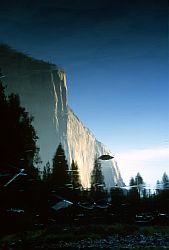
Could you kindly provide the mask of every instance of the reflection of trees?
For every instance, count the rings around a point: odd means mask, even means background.
[[[53,161],[52,172],[50,178],[50,183],[55,186],[58,187],[63,187],[67,184],[69,184],[71,183],[70,176],[68,170],[68,166],[64,151],[61,144],[59,144],[59,145],[54,156]]]
[[[91,174],[91,187],[92,189],[96,189],[100,186],[105,186],[104,179],[104,175],[103,177],[102,171],[101,164],[98,158],[96,158],[94,162],[94,166]]]
[[[72,161],[70,174],[71,176],[71,182],[74,188],[80,187],[81,185],[80,176],[78,167],[77,162],[76,163],[73,159]]]
[[[38,154],[38,149],[36,145],[37,137],[34,127],[32,125],[33,117],[29,116],[28,112],[20,104],[20,99],[18,95],[12,94],[8,96],[5,95],[5,89],[0,80],[0,121],[1,119],[0,126],[0,151],[1,155],[0,160],[0,169],[5,168],[10,166],[14,166],[18,168],[24,168],[27,173],[31,174],[36,175],[36,171],[33,165],[39,161]],[[22,159],[22,164],[20,163]]]
[[[94,162],[94,166],[92,171],[91,174],[91,193],[94,199],[97,200],[104,198],[106,194],[106,191],[104,189],[105,185],[104,178],[102,171],[102,169],[100,161],[98,158],[95,158]]]

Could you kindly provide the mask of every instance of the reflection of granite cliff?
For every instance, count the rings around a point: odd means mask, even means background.
[[[51,161],[59,143],[63,145],[69,164],[74,159],[78,164],[81,175],[82,183],[85,186],[89,186],[90,173],[93,165],[94,157],[104,154],[111,154],[101,143],[97,141],[93,134],[86,128],[67,105],[67,92],[65,72],[54,65],[31,58],[23,54],[11,49],[4,45],[0,45],[0,66],[3,72],[6,76],[3,81],[7,86],[7,91],[17,93],[20,95],[21,103],[34,117],[34,125],[39,137],[40,154],[44,163]],[[105,177],[105,182],[109,187],[115,184],[123,185],[123,183],[117,164],[113,159],[109,161],[102,161],[103,170]]]

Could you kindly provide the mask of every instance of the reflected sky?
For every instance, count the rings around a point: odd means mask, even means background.
[[[106,144],[119,159],[119,166],[124,175],[127,170],[133,169],[130,175],[136,175],[139,168],[142,175],[149,182],[149,172],[153,172],[155,181],[161,177],[164,171],[169,171],[168,158],[161,157],[161,161],[155,158],[152,162],[142,154],[142,160],[139,156],[136,161],[129,161],[128,157],[121,159],[128,152],[147,150],[165,150],[168,146],[169,132],[168,128],[169,122],[169,88],[168,84],[167,23],[168,6],[166,0],[125,0],[106,0],[102,1],[92,0],[81,1],[71,0],[39,0],[11,1],[7,0],[0,4],[0,41],[7,43],[12,46],[35,57],[52,62],[65,69],[67,73],[68,95],[68,102],[80,119],[89,127],[99,140]],[[129,174],[125,176],[126,180],[130,179]]]

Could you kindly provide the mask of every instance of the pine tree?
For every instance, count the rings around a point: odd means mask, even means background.
[[[134,186],[135,185],[135,181],[133,177],[131,177],[129,184],[129,186]]]
[[[104,175],[103,177],[102,171],[101,164],[98,158],[95,158],[94,165],[91,175],[91,188],[94,189],[98,186],[105,186],[104,179]]]
[[[0,160],[0,169],[10,167],[8,166],[13,166],[17,168],[24,168],[28,174],[31,174],[33,178],[33,176],[37,176],[37,171],[34,167],[35,162],[38,157],[38,149],[36,144],[37,140],[37,136],[34,128],[32,124],[33,119],[28,113],[25,108],[20,105],[20,100],[18,95],[12,94],[8,97],[5,94],[5,88],[0,80],[0,121],[1,119],[0,126],[0,151],[1,155]]]
[[[49,180],[51,173],[50,164],[48,161],[44,167],[42,177],[43,181],[48,181],[48,178]]]
[[[159,180],[157,180],[156,185],[156,194],[159,195],[160,193],[160,188],[161,184]]]
[[[70,184],[71,182],[69,173],[68,168],[68,166],[64,151],[61,144],[59,144],[59,145],[54,156],[53,160],[53,164],[51,176],[51,184],[57,187],[63,187],[67,184]]]
[[[71,168],[71,182],[74,188],[82,186],[81,185],[80,176],[79,174],[77,162],[76,163],[73,159],[72,161]]]
[[[137,173],[136,177],[135,178],[131,177],[129,184],[131,186],[137,185],[144,184],[144,182],[142,176],[141,177],[140,173]]]
[[[139,195],[140,196],[145,196],[145,192],[143,191],[142,187],[138,186],[145,183],[144,182],[142,176],[141,177],[140,173],[137,173],[136,177],[134,179],[133,176],[130,180],[129,185],[130,187],[131,185],[131,188],[129,191],[129,195],[137,197],[138,193]],[[136,186],[134,187],[133,188],[132,186]]]
[[[168,213],[169,209],[169,178],[165,171],[164,174],[163,174],[161,182],[158,182],[158,189],[159,187],[157,194],[157,200],[158,208],[165,213]]]
[[[162,177],[162,185],[163,189],[168,189],[169,187],[169,178],[167,174],[166,173],[165,171]]]
[[[143,179],[140,174],[141,173],[137,173],[136,177],[135,178],[135,185],[137,185],[144,184]]]

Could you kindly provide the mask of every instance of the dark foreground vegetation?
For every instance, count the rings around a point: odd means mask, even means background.
[[[82,187],[78,170],[78,164],[73,160],[69,167],[61,143],[57,148],[51,164],[47,163],[44,167],[43,174],[39,171],[38,167],[41,163],[38,155],[37,138],[36,132],[32,124],[33,119],[24,108],[20,104],[19,96],[13,94],[6,96],[4,87],[0,81],[0,115],[1,119],[0,126],[0,238],[0,249],[59,249],[91,248],[96,249],[103,248],[115,249],[125,248],[148,249],[156,247],[156,249],[163,248],[169,248],[169,178],[165,172],[160,183],[158,182],[157,187],[153,192],[145,188],[143,179],[139,173],[136,177],[131,179],[129,188],[114,186],[110,191],[106,190],[100,162],[98,157],[96,157],[91,175],[91,189],[85,189]],[[0,78],[4,78],[1,73]]]

